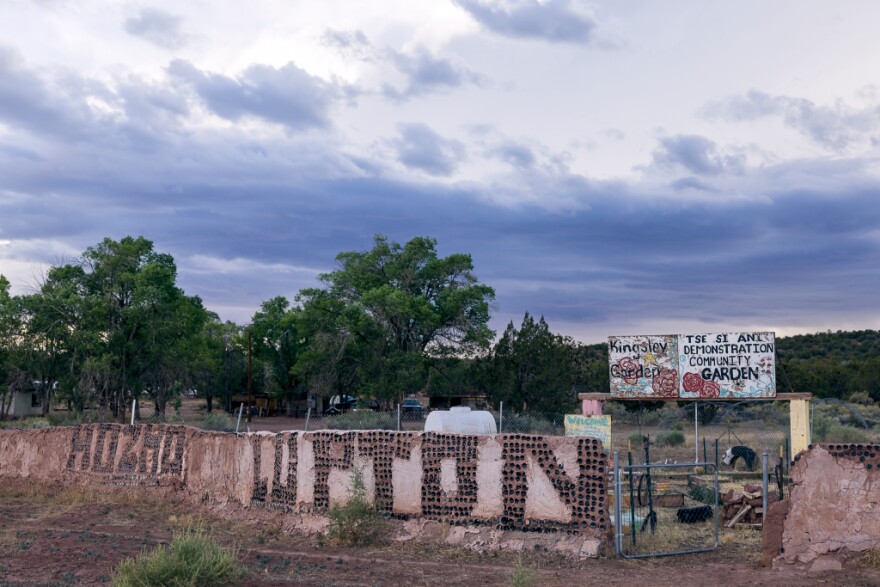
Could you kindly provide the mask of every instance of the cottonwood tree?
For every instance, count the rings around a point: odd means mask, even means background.
[[[15,393],[21,385],[21,374],[17,358],[21,341],[22,323],[18,300],[10,294],[10,283],[4,275],[0,275],[0,420],[5,420],[8,415]]]
[[[82,408],[88,401],[96,399],[120,418],[124,417],[125,408],[131,399],[146,391],[153,400],[158,414],[163,414],[171,393],[185,382],[192,339],[198,335],[208,315],[199,298],[186,296],[176,285],[176,268],[172,256],[155,252],[152,242],[142,237],[126,237],[118,241],[107,238],[97,245],[88,248],[78,262],[52,269],[40,292],[29,300],[31,336],[57,348],[53,353],[66,356],[68,375],[76,374],[77,382],[69,384],[76,408]],[[63,378],[58,372],[50,370],[54,377]]]
[[[297,320],[299,309],[290,307],[290,302],[284,296],[278,296],[261,304],[261,308],[253,315],[250,330],[253,343],[252,350],[259,387],[273,397],[287,401],[288,411],[291,407],[291,401],[296,394],[299,381],[293,368],[296,361],[299,344],[299,334]]]
[[[361,393],[386,401],[400,401],[406,394],[424,387],[427,363],[433,358],[470,355],[488,347],[493,333],[488,327],[489,304],[494,298],[494,290],[478,281],[473,272],[473,259],[467,254],[438,255],[435,238],[415,237],[403,246],[377,234],[371,250],[339,253],[336,258],[338,269],[319,277],[325,288],[303,290],[297,298],[302,303],[301,334],[308,348],[299,355],[295,371],[305,376],[315,387],[340,393],[356,389]]]

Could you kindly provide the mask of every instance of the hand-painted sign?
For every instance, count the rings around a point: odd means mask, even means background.
[[[575,415],[565,415],[564,423],[565,427],[565,436],[588,437],[596,438],[600,440],[605,449],[611,450],[611,415],[598,415],[586,416],[577,414]]]
[[[717,333],[693,335],[679,335],[681,398],[731,398],[776,397],[775,368],[775,337],[773,332],[738,332],[734,333]]]
[[[612,396],[623,398],[730,398],[775,397],[775,338],[773,332],[738,332],[732,333],[609,337],[609,361]]]
[[[611,386],[612,395],[618,397],[653,397],[662,398],[679,397],[679,363],[678,340],[675,335],[648,335],[640,336],[609,337],[609,355]]]

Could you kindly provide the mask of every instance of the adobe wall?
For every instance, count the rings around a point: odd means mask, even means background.
[[[477,549],[546,547],[580,557],[597,556],[611,531],[606,494],[607,453],[596,439],[507,434],[490,436],[380,431],[255,433],[240,435],[214,432],[181,426],[96,424],[62,428],[0,431],[0,478],[28,479],[37,482],[87,484],[97,489],[115,486],[141,486],[157,492],[173,492],[205,508],[255,520],[279,519],[285,529],[319,531],[327,527],[326,510],[348,498],[353,471],[360,470],[368,493],[379,510],[402,521],[395,525],[398,540],[433,539]]]
[[[792,485],[789,509],[783,524],[782,539],[782,558],[787,562],[809,562],[828,553],[860,552],[872,548],[880,548],[880,445],[844,444],[815,445],[798,455],[791,471]]]

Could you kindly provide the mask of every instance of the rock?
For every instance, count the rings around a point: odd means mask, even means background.
[[[809,569],[810,572],[842,571],[842,563],[836,558],[829,556],[823,556],[814,560]]]
[[[762,539],[761,562],[762,566],[766,567],[770,566],[774,559],[781,553],[784,523],[785,517],[788,512],[790,501],[784,501],[775,503],[769,506],[769,511],[763,522],[762,533]]]

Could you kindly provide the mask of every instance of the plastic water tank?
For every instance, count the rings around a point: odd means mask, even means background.
[[[429,432],[437,432],[482,435],[497,434],[497,427],[494,417],[489,411],[473,411],[468,407],[453,407],[448,411],[432,411],[425,420],[424,431]]]

